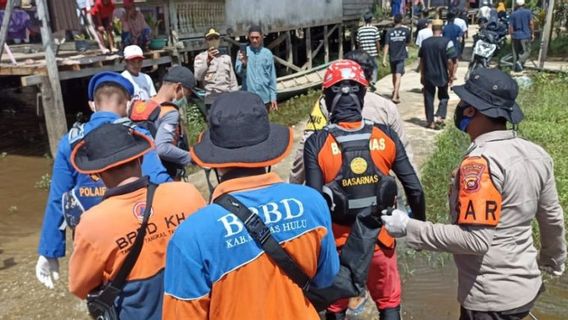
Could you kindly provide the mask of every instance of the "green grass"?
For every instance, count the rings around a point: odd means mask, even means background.
[[[558,57],[566,57],[568,53],[568,35],[562,35],[551,40],[548,52],[549,56]]]
[[[568,146],[565,141],[568,134],[568,113],[565,106],[568,96],[568,84],[566,76],[539,74],[534,77],[534,85],[528,89],[521,91],[517,101],[521,106],[525,114],[525,118],[518,128],[520,136],[540,145],[551,155],[555,163],[555,174],[558,192],[562,207],[566,208],[568,204]],[[427,217],[429,221],[448,223],[448,195],[450,176],[452,172],[458,165],[469,143],[469,137],[453,128],[442,133],[439,137],[436,144],[436,150],[422,169],[422,182],[426,193],[427,211]],[[539,230],[535,229],[536,236]]]
[[[286,101],[279,104],[279,109],[270,113],[269,116],[271,122],[287,126],[292,126],[306,119],[318,98],[321,94],[319,90],[311,90],[304,94],[293,97]]]

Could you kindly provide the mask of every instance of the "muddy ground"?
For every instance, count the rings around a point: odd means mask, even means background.
[[[0,167],[0,319],[88,319],[84,304],[67,292],[67,258],[61,259],[61,278],[53,290],[46,289],[37,282],[34,269],[37,257],[36,250],[47,192],[35,186],[50,169],[51,161],[43,156],[47,149],[46,141],[40,120],[34,117],[35,110],[31,107],[26,109],[5,99],[6,93],[2,93],[0,120],[0,154]],[[437,266],[423,259],[400,261],[411,269],[404,274],[403,299],[403,315],[405,319],[457,319],[459,308],[455,298],[457,284],[455,267],[450,259],[444,266]],[[403,79],[399,109],[413,149],[415,166],[420,167],[433,151],[435,139],[439,132],[423,128],[424,121],[422,98],[417,74],[409,68]],[[568,280],[566,276],[560,281],[554,282],[538,303],[535,312],[539,319],[568,319],[568,308],[566,301],[568,294]],[[189,178],[204,194],[207,190],[202,171]],[[293,155],[273,169],[286,179]],[[391,81],[389,76],[378,83],[379,93],[389,96],[391,91]],[[452,94],[448,118],[451,118],[457,99]],[[371,306],[365,319],[379,319]],[[301,136],[303,124],[295,126],[296,142]],[[461,64],[458,78],[462,80],[466,64]],[[403,243],[399,247],[400,252],[406,249]],[[72,247],[68,244],[68,257]],[[30,102],[33,95],[30,91]]]

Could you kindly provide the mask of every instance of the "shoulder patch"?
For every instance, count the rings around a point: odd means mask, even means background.
[[[75,122],[69,131],[68,134],[68,140],[70,145],[72,146],[80,140],[85,136],[84,127],[84,123]]]
[[[464,158],[460,166],[458,174],[458,186],[459,190],[456,209],[458,216],[457,223],[461,225],[476,225],[495,226],[499,223],[502,203],[502,196],[493,183],[491,177],[489,166],[487,161],[484,157],[478,156]]]
[[[484,163],[476,161],[472,161],[464,164],[460,167],[460,175],[464,192],[475,192],[479,191],[481,182],[482,175],[486,167]]]

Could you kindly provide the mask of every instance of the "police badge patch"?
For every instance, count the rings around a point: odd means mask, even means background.
[[[470,163],[465,164],[460,167],[460,174],[463,187],[463,191],[471,193],[479,191],[482,175],[485,169],[485,165],[480,163],[472,162],[468,162]]]

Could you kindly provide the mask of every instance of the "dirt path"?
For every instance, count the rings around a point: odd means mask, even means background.
[[[0,319],[56,318],[61,319],[88,319],[83,303],[67,292],[67,258],[61,259],[61,277],[53,291],[43,287],[36,281],[34,271],[37,256],[36,250],[41,222],[46,192],[33,189],[34,182],[39,180],[42,175],[49,171],[48,167],[49,161],[43,158],[23,157],[9,155],[2,164],[5,168],[18,167],[20,163],[26,162],[25,166],[27,175],[19,177],[27,184],[19,188],[5,183],[5,190],[28,190],[27,194],[41,200],[37,200],[32,207],[28,198],[15,194],[9,198],[12,202],[3,204],[0,226],[3,236],[0,240]],[[415,154],[415,163],[419,166],[423,164],[426,158],[432,151],[435,137],[439,132],[426,129],[421,126],[421,121],[424,117],[418,74],[410,70],[404,77],[401,94],[402,101],[399,108]],[[293,152],[288,158],[273,168],[282,178],[287,179],[293,157]],[[205,194],[209,194],[202,171],[191,175],[190,180]],[[379,93],[389,94],[391,90],[390,76],[378,82]],[[306,122],[294,126],[296,146],[301,136]],[[20,209],[16,212],[9,209],[13,205]],[[68,257],[71,249],[70,243],[68,243]],[[455,98],[451,101],[450,106],[455,105]]]

